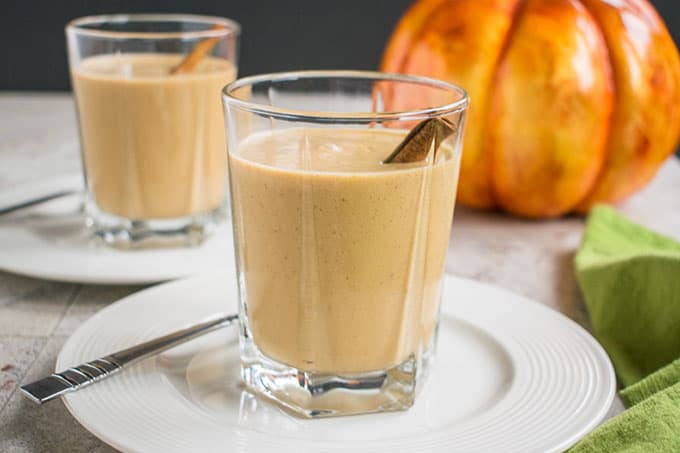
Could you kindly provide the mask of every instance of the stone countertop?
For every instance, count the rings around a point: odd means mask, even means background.
[[[21,396],[17,387],[54,371],[56,356],[68,336],[83,322],[106,305],[142,288],[138,286],[96,286],[44,281],[0,272],[0,452],[66,451],[71,452],[98,452],[114,451],[79,425],[59,400],[39,408]],[[448,272],[501,286],[548,305],[588,328],[588,318],[581,300],[573,270],[573,258],[583,232],[583,219],[574,217],[549,221],[530,221],[517,219],[496,213],[485,213],[459,208],[454,222],[447,266]],[[75,115],[72,97],[66,94],[22,94],[0,93],[0,190],[41,180],[41,178],[76,172],[80,169]],[[653,183],[621,207],[627,216],[658,231],[680,239],[680,162],[675,158],[666,163]],[[607,417],[622,411],[621,402],[616,400]]]

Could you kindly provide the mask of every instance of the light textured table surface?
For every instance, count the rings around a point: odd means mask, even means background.
[[[62,451],[69,452],[96,452],[112,450],[80,426],[69,414],[60,400],[42,407],[35,406],[20,395],[18,387],[53,371],[57,354],[68,336],[85,320],[106,305],[139,289],[131,286],[97,286],[49,282],[0,272],[0,452]],[[588,328],[588,321],[573,273],[573,257],[582,235],[583,220],[579,218],[540,222],[519,220],[499,214],[458,209],[452,233],[447,270],[452,273],[491,283],[515,291],[560,311]],[[51,176],[80,171],[74,106],[70,96],[62,94],[8,94],[0,94],[0,191]],[[621,207],[630,218],[657,230],[680,239],[680,162],[671,158],[652,184]],[[617,400],[608,415],[619,412],[622,406]]]

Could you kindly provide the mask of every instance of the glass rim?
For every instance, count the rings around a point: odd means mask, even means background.
[[[464,110],[469,106],[469,96],[465,89],[453,84],[429,77],[362,70],[305,70],[271,73],[244,77],[236,80],[225,86],[222,91],[222,96],[225,103],[244,109],[249,112],[286,120],[308,120],[312,122],[330,122],[363,123],[373,121],[402,121],[444,116]],[[235,90],[265,82],[281,82],[315,78],[320,79],[328,79],[337,78],[403,82],[428,86],[432,88],[438,88],[457,93],[461,98],[449,103],[425,108],[400,111],[376,112],[345,112],[317,111],[279,107],[261,103],[239,99],[234,94]]]
[[[186,14],[146,13],[138,14],[115,14],[86,16],[77,18],[68,22],[65,27],[66,32],[86,36],[115,39],[189,39],[220,38],[231,34],[239,36],[241,32],[241,27],[239,23],[231,19],[217,16]],[[225,29],[212,29],[189,31],[156,32],[138,31],[117,31],[92,28],[85,28],[90,25],[113,23],[148,22],[152,21],[164,22],[191,22],[215,25],[223,25]]]

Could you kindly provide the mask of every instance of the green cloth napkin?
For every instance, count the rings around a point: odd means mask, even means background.
[[[674,385],[652,396],[630,408],[597,428],[568,451],[571,453],[675,453],[680,452],[680,381]]]
[[[594,209],[589,216],[583,241],[575,260],[577,278],[585,299],[595,335],[607,351],[614,365],[620,381],[625,388],[620,395],[630,408],[596,429],[571,449],[571,453],[600,452],[680,452],[680,243],[634,224],[609,207],[599,206]]]

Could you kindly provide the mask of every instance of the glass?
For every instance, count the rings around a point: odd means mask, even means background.
[[[240,337],[242,376],[247,388],[272,399],[300,416],[315,417],[399,410],[411,407],[433,357],[438,319],[440,292],[457,185],[467,95],[462,89],[433,79],[358,71],[309,71],[256,76],[238,80],[225,87],[223,98],[228,125],[230,190],[239,289],[241,326]],[[455,130],[425,162],[382,164],[386,159],[416,123],[433,118],[447,119]]]
[[[225,152],[224,120],[219,98],[220,89],[236,78],[239,25],[230,20],[217,17],[154,14],[150,15],[116,15],[79,18],[68,24],[66,30],[71,78],[77,107],[82,159],[87,191],[86,204],[87,222],[94,234],[108,244],[124,248],[188,245],[196,245],[202,242],[226,212],[227,166]]]

